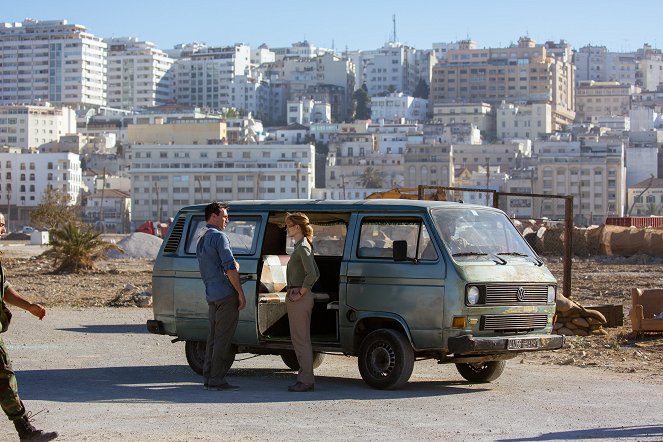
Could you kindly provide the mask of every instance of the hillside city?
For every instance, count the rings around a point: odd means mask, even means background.
[[[421,185],[483,189],[522,194],[572,195],[574,222],[579,225],[601,224],[609,217],[663,215],[663,52],[645,43],[636,52],[613,52],[598,44],[575,48],[566,40],[538,42],[524,35],[506,47],[483,48],[473,40],[431,44],[431,48],[416,48],[392,40],[375,49],[340,51],[301,41],[288,47],[250,46],[240,43],[222,47],[188,42],[166,50],[134,37],[108,38],[95,35],[84,26],[63,20],[27,20],[17,23],[0,23],[0,211],[6,213],[11,230],[30,223],[30,212],[41,203],[48,188],[69,194],[71,204],[81,204],[83,220],[107,232],[127,233],[145,221],[167,221],[183,206],[218,200],[279,199],[362,199],[375,192]],[[564,219],[564,201],[551,199],[535,205],[531,198],[512,196],[504,210],[513,217]],[[469,192],[464,201],[482,204],[482,199]]]

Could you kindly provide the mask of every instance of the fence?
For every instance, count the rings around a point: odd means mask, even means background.
[[[571,297],[571,280],[573,241],[573,197],[566,195],[546,195],[540,194],[500,192],[490,189],[482,189],[419,185],[418,190],[418,199],[439,200],[442,193],[447,201],[461,201],[466,203],[483,205],[498,208],[507,213],[523,236],[538,254],[544,256],[561,256],[563,260],[563,275],[559,284],[562,288],[562,294],[567,297]]]

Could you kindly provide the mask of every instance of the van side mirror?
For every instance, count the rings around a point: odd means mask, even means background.
[[[407,253],[407,241],[403,240],[397,240],[393,242],[393,259],[396,261],[404,261],[408,260]]]

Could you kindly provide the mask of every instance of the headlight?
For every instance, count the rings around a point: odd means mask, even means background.
[[[556,293],[555,286],[548,286],[547,293],[547,302],[550,303],[554,303],[556,300]]]
[[[480,295],[480,291],[478,287],[476,286],[469,286],[467,290],[467,303],[470,305],[476,305],[479,300]]]

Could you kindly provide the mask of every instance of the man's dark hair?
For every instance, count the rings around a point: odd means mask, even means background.
[[[224,203],[215,201],[207,205],[205,209],[205,220],[209,222],[209,220],[213,214],[215,214],[219,215],[222,209],[228,209],[228,205]]]

